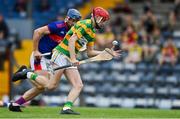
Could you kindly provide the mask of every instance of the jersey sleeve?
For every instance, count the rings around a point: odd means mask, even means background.
[[[58,29],[57,24],[56,22],[51,22],[53,23],[48,24],[48,28],[51,33],[57,33]]]
[[[78,26],[74,26],[73,31],[77,36],[80,40],[85,34],[84,29],[82,27]]]
[[[90,46],[94,46],[95,37],[95,33],[87,26],[87,24],[80,22],[76,23],[76,24],[73,29],[73,31],[77,36],[80,41],[81,38],[85,38],[87,41],[87,45]]]
[[[87,46],[94,46],[94,41],[90,42],[88,42]]]
[[[78,39],[81,39],[85,34],[85,29],[82,27],[80,22],[78,22],[72,27],[72,31],[77,35]]]
[[[86,38],[88,42],[87,45],[90,46],[94,46],[95,38],[95,33],[94,33],[91,31],[87,32],[87,34],[85,35],[85,39]]]

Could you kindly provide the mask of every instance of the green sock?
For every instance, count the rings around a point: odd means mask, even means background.
[[[69,101],[67,101],[64,105],[64,107],[69,107],[70,109],[73,105],[73,103]]]
[[[38,75],[34,73],[32,73],[30,77],[31,80],[36,80],[36,79]]]

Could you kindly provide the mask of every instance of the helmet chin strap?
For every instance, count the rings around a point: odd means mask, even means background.
[[[97,29],[101,29],[101,28],[98,24],[96,20],[94,10],[93,11],[93,17],[95,24],[95,28]]]

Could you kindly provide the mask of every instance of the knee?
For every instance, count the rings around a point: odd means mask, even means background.
[[[50,90],[55,90],[57,86],[55,85],[48,85],[47,89]]]
[[[82,90],[84,85],[82,83],[78,83],[80,84],[77,84],[74,86],[77,90],[81,91]]]

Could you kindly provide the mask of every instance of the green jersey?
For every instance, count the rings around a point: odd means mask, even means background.
[[[94,46],[95,36],[95,28],[94,30],[93,25],[91,19],[85,19],[87,20],[83,20],[79,21],[68,31],[63,40],[57,47],[55,47],[56,50],[60,52],[69,57],[70,57],[69,48],[68,49],[68,44],[70,37],[74,34],[76,34],[78,38],[78,40],[76,40],[75,45],[75,53],[77,54],[80,50],[83,47],[87,45],[90,46]]]

